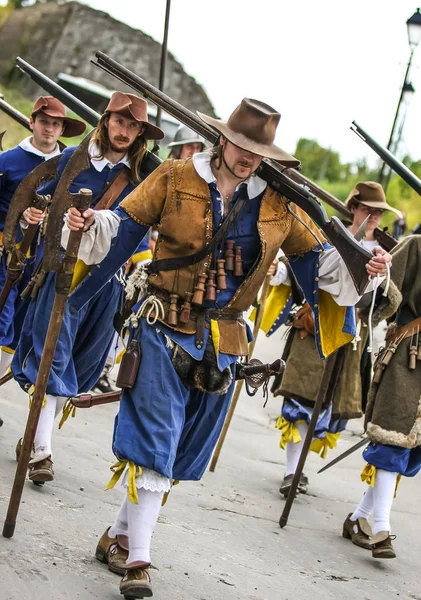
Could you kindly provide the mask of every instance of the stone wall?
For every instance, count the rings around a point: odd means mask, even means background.
[[[20,74],[14,66],[16,55],[21,57],[50,77],[54,79],[59,72],[86,78],[110,88],[133,92],[115,79],[90,63],[97,50],[102,50],[154,85],[158,84],[160,63],[161,45],[146,34],[112,18],[106,13],[75,2],[63,4],[47,3],[13,11],[0,32],[0,79],[6,84],[20,87],[33,98],[40,93],[39,89],[24,76]],[[169,53],[167,62],[165,90],[171,97],[192,110],[198,110],[214,116],[214,109],[203,88],[190,76],[185,73],[180,63]]]

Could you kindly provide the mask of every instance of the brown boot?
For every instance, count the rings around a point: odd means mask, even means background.
[[[350,513],[345,521],[343,525],[343,532],[342,534],[344,538],[349,539],[356,545],[362,548],[367,549],[371,549],[370,538],[372,535],[372,531],[367,519],[363,518],[359,518],[355,521],[351,521],[350,516],[351,518],[352,513]],[[355,526],[357,528],[357,532],[354,531]]]
[[[29,470],[29,480],[36,484],[43,484],[46,482],[53,481],[54,477],[54,472],[52,467],[53,463],[50,456],[47,457],[40,460],[33,459],[30,461],[28,466]]]
[[[98,560],[108,565],[109,570],[120,575],[124,575],[126,571],[126,561],[128,557],[128,551],[122,545],[122,538],[126,536],[117,536],[117,538],[110,538],[108,535],[109,527],[99,540],[96,550],[95,555]]]
[[[385,531],[382,531],[371,537],[371,544],[372,554],[373,558],[389,559],[396,558],[396,554],[392,544],[392,540],[394,540],[397,536],[390,536],[389,532]]]
[[[120,583],[120,594],[123,595],[126,600],[130,600],[148,598],[153,596],[151,581],[148,569],[150,565],[147,563],[142,563],[131,563],[128,567],[125,574]]]

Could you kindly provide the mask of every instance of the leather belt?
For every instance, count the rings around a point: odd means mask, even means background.
[[[400,341],[407,338],[411,337],[416,332],[417,326],[421,331],[421,317],[418,318],[401,327],[392,333],[388,337],[387,335],[385,340],[387,345],[393,343],[399,336],[403,335]]]
[[[228,308],[214,309],[197,307],[193,307],[190,316],[191,321],[196,322],[196,333],[195,344],[198,349],[202,349],[204,342],[204,333],[205,329],[210,329],[210,324],[208,320],[217,320],[244,322],[243,312]],[[160,289],[150,286],[150,291],[148,295],[153,295],[162,300],[169,305],[169,293],[165,290]]]

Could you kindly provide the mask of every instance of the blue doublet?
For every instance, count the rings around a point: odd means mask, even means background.
[[[46,160],[42,157],[18,146],[0,154],[0,231],[3,232],[5,219],[14,193],[21,182],[31,171]],[[30,257],[26,262],[24,271],[20,280],[12,289],[0,316],[0,346],[7,347],[14,350],[17,344],[24,319],[29,304],[21,300],[20,295],[28,283],[36,266],[35,249],[35,244]],[[4,253],[0,261],[0,291],[3,287],[7,277],[7,257]],[[21,237],[21,232],[18,226],[17,235]]]
[[[111,276],[102,289],[93,295],[78,314],[71,311],[69,305],[66,306],[59,338],[47,387],[47,394],[65,396],[70,396],[89,391],[102,373],[114,335],[113,316],[120,310],[123,299],[123,289],[117,278]],[[28,389],[36,380],[55,295],[56,274],[49,273],[36,299],[30,302],[20,338],[12,364],[13,375],[23,389]],[[79,174],[70,186],[70,192],[75,193],[84,187],[92,190],[94,200],[114,178],[116,173],[125,166],[120,163],[111,168],[106,167],[100,172],[91,164],[90,168]],[[58,166],[59,176],[76,148],[68,148],[63,153]],[[113,204],[112,209],[120,202],[136,187],[129,183]],[[41,191],[45,194],[53,194],[59,179],[57,179],[44,185]]]

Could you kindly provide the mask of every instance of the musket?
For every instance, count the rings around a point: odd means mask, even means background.
[[[387,149],[382,146],[376,141],[353,120],[351,127],[351,130],[355,132],[379,157],[413,189],[421,196],[421,180],[405,165],[400,161]]]
[[[86,104],[24,60],[17,56],[16,63],[17,67],[51,95],[62,102],[66,106],[76,114],[87,122],[93,127],[97,126],[101,115],[95,111]],[[147,151],[142,161],[141,168],[144,173],[149,174],[162,163],[161,159],[152,152]]]
[[[329,220],[324,208],[315,196],[306,189],[299,185],[284,173],[281,166],[274,161],[265,158],[261,164],[258,174],[263,179],[274,189],[304,210],[323,232],[342,257],[358,292],[362,294],[368,282],[368,277],[365,266],[373,255],[358,244],[336,216]],[[151,101],[214,145],[220,137],[220,133],[205,123],[195,114],[119,63],[102,52],[97,52],[94,64],[143,95],[146,99]],[[286,208],[293,214],[289,201]]]
[[[286,173],[292,179],[298,183],[309,188],[312,193],[318,198],[336,210],[346,218],[352,221],[353,215],[341,201],[295,169],[288,169]],[[387,231],[388,230],[376,227],[373,233],[375,238],[382,247],[389,251],[393,249],[398,243]]]
[[[29,461],[40,413],[46,392],[62,322],[80,244],[83,231],[71,231],[63,260],[62,260],[56,281],[56,292],[39,367],[30,409],[16,471],[3,530],[3,536],[9,538],[13,537]],[[73,204],[82,213],[89,207],[92,201],[92,192],[87,189],[80,189],[79,193],[75,194]]]
[[[63,88],[20,57],[16,57],[16,65],[18,69],[27,75],[36,83],[50,94],[61,101],[66,106],[93,127],[96,127],[100,118],[99,114],[87,105],[76,98],[70,93]]]
[[[10,117],[20,125],[25,128],[29,131],[31,131],[29,120],[26,116],[4,100],[3,95],[0,98],[0,110]],[[61,151],[62,151],[67,147],[62,141],[58,141],[59,146]]]

